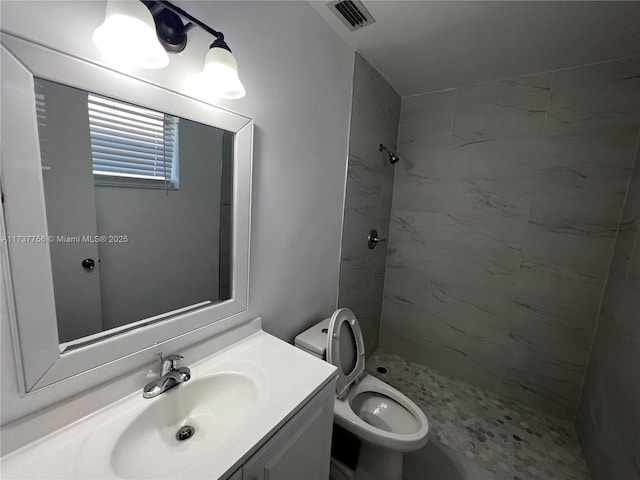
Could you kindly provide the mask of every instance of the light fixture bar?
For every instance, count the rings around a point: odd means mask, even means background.
[[[223,40],[224,36],[222,32],[217,31],[207,25],[191,15],[189,13],[167,1],[158,0],[156,4],[190,21],[191,23],[196,25],[203,29],[218,39]],[[184,28],[191,28],[188,24]]]

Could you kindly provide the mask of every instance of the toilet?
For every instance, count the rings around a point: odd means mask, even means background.
[[[336,385],[336,400],[334,406],[334,422],[361,439],[360,451],[355,472],[355,480],[401,480],[403,453],[419,449],[425,445],[428,439],[429,425],[426,416],[415,403],[399,391],[365,371],[365,352],[361,329],[353,312],[346,307],[335,311],[331,318],[326,319],[298,335],[294,342],[297,347],[336,366],[338,370]]]

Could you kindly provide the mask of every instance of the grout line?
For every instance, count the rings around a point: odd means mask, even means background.
[[[609,281],[609,277],[611,272],[611,268],[615,254],[619,234],[629,193],[629,191],[640,149],[640,130],[639,128],[633,160],[631,164],[631,171],[627,183],[625,195],[619,215],[615,238],[610,256],[607,272],[603,286],[599,306],[597,311],[596,320],[593,330],[589,352],[587,358],[587,363],[583,377],[576,405],[574,417],[574,426],[577,421],[577,414],[588,372],[592,357],[595,341],[598,331],[598,327],[600,323],[600,319]],[[600,396],[600,384],[597,389]]]

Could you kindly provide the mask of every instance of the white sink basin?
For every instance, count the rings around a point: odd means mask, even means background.
[[[258,389],[256,383],[245,375],[233,372],[216,373],[197,380],[191,380],[160,395],[153,404],[132,421],[116,442],[111,457],[112,468],[119,475],[126,478],[159,478],[176,474],[184,470],[185,466],[202,461],[208,450],[219,448],[240,431],[250,417],[258,399]],[[176,438],[177,431],[186,426],[192,427],[193,432],[189,438],[181,441]]]

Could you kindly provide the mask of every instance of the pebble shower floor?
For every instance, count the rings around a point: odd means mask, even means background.
[[[427,367],[409,362],[398,356],[376,352],[367,362],[366,370],[404,393],[423,409],[430,422],[430,439],[434,439],[493,472],[501,480],[586,480],[590,478],[574,426],[568,421],[558,419],[517,403],[498,399],[494,394],[449,377]],[[383,367],[387,370],[384,374],[377,371],[378,367]]]

